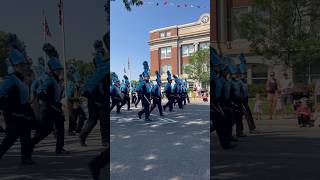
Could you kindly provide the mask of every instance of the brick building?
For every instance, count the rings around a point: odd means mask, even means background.
[[[211,32],[211,46],[217,48],[217,43],[219,39],[220,44],[223,54],[228,55],[234,59],[236,63],[239,63],[238,56],[242,51],[247,59],[247,69],[248,83],[251,84],[265,83],[267,79],[269,71],[274,71],[280,80],[281,79],[283,71],[289,72],[289,76],[292,76],[292,70],[283,65],[279,64],[275,64],[271,61],[263,58],[263,57],[252,54],[249,49],[249,42],[240,36],[235,25],[235,19],[239,18],[241,14],[250,12],[251,8],[250,4],[250,0],[211,0]]]
[[[157,69],[162,75],[162,79],[166,80],[167,76],[166,73],[168,69],[171,73],[177,75],[182,78],[188,78],[187,74],[184,70],[184,67],[188,65],[190,56],[199,49],[205,48],[209,48],[210,42],[210,14],[205,13],[195,22],[180,25],[176,25],[157,29],[150,31],[150,39],[149,43],[150,47],[151,79],[155,79],[154,73]],[[192,80],[188,80],[190,86],[192,87],[194,83]]]

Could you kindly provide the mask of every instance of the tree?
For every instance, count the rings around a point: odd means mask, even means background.
[[[131,1],[127,0],[123,0],[123,2],[125,6],[125,8],[129,11],[131,11],[132,6],[139,6],[143,5],[143,1],[141,0],[129,0]]]
[[[282,63],[292,68],[297,63],[313,61],[320,58],[320,43],[319,24],[320,20],[319,11],[320,3],[315,0],[285,0],[281,1],[275,0],[252,0],[252,11],[241,16],[239,22],[236,22],[240,35],[249,41],[251,51],[258,55],[264,56],[267,59],[274,61],[274,63]]]
[[[70,63],[74,64],[84,80],[86,80],[90,74],[91,75],[94,71],[94,67],[92,63],[88,63],[83,61],[84,60],[75,59],[71,59],[67,61],[67,64],[72,64]]]
[[[210,56],[209,49],[203,49],[194,53],[191,57],[189,61],[189,65],[184,67],[185,72],[190,72],[188,77],[199,82],[200,83],[205,85],[206,88],[209,83],[210,79],[210,71],[209,73],[210,65],[210,60],[209,62]]]

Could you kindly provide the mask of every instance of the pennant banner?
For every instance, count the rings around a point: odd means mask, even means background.
[[[63,10],[63,0],[58,0],[58,4],[59,14],[59,24],[62,25],[63,23],[63,12],[62,14]]]
[[[48,23],[46,16],[44,18],[44,24],[43,22],[45,36],[47,37],[51,37],[51,34]]]
[[[143,1],[142,0],[143,4],[141,7],[145,5],[153,5],[157,7],[169,7],[186,8],[209,8],[209,5],[190,4],[188,3],[177,3],[169,2],[169,0],[157,1],[152,1],[148,0],[150,1]],[[114,2],[117,0],[112,0],[110,1]]]

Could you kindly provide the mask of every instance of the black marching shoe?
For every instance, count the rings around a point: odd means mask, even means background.
[[[252,134],[260,134],[260,132],[255,130],[250,130],[249,133]]]
[[[160,114],[160,116],[165,116],[162,114]]]
[[[226,150],[233,149],[238,145],[234,144],[230,144],[222,146],[223,149]]]
[[[80,138],[79,139],[80,145],[83,147],[87,147],[87,144],[86,144],[84,139]]]
[[[70,154],[70,152],[64,149],[59,149],[61,150],[56,150],[56,154]]]
[[[150,122],[153,121],[149,118],[146,118],[145,120],[146,122]]]
[[[75,136],[77,134],[73,131],[69,131],[68,134],[70,136]]]
[[[110,144],[106,142],[102,142],[101,145],[104,147],[108,147],[109,145]]]
[[[141,119],[142,114],[139,112],[138,115],[139,119]]]
[[[164,105],[163,108],[164,112],[166,108]],[[319,126],[320,128],[320,125]]]
[[[246,137],[248,136],[243,133],[237,133],[237,135],[235,136],[240,137]]]
[[[230,141],[234,142],[238,142],[239,141],[236,137],[232,136],[231,138],[230,136]]]
[[[100,174],[100,170],[96,167],[95,166],[92,161],[88,164],[89,170],[90,168],[91,175],[94,180],[101,180],[99,177]]]
[[[36,163],[31,159],[22,159],[21,162],[21,164],[26,165],[32,165]]]

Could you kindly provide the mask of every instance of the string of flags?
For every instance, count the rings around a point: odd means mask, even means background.
[[[143,2],[142,6],[147,5],[155,5],[157,7],[169,7],[186,8],[207,8],[210,6],[208,5],[191,4],[185,3],[177,3],[169,2],[169,0],[157,1],[152,1],[148,0],[150,1],[141,1]],[[114,2],[117,0],[112,0],[110,1]]]

